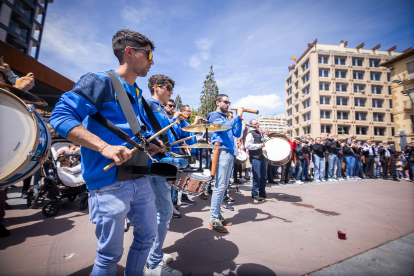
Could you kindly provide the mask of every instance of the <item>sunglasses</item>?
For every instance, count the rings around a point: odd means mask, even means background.
[[[156,84],[156,86],[163,87],[163,86],[167,88],[166,89],[170,92],[174,89],[173,88],[171,85],[163,84]]]
[[[229,101],[220,101],[223,102],[225,104],[230,105],[232,103]]]
[[[165,106],[167,106],[171,108],[175,108],[175,105],[168,104]]]
[[[138,50],[143,50],[147,52],[148,56],[147,56],[149,60],[152,60],[153,58],[153,51],[148,49],[142,48],[132,47],[130,46],[131,49]],[[125,50],[121,51],[124,52],[125,52]]]

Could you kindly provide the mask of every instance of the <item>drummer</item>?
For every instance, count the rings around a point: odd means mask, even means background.
[[[237,109],[235,118],[228,121],[226,114],[229,108],[230,104],[227,94],[220,94],[215,97],[216,109],[217,110],[210,113],[207,118],[212,124],[221,124],[231,126],[231,129],[225,131],[213,132],[211,133],[212,139],[212,143],[215,144],[216,142],[221,143],[221,149],[214,149],[219,151],[219,155],[215,177],[216,177],[215,186],[212,197],[210,210],[211,214],[209,227],[214,230],[221,233],[227,233],[228,231],[225,226],[230,226],[233,224],[229,221],[225,220],[221,214],[221,209],[220,209],[225,191],[229,182],[232,166],[235,158],[234,153],[234,136],[240,137],[242,132],[242,118],[243,108],[241,107]]]

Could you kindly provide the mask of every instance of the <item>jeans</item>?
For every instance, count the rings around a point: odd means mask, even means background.
[[[355,158],[354,156],[346,155],[345,154],[346,168],[346,176],[348,177],[352,177],[354,176]]]
[[[148,261],[148,268],[154,269],[161,261],[163,257],[162,249],[169,226],[170,221],[172,217],[173,207],[170,192],[171,188],[166,185],[166,179],[158,176],[146,175],[149,181],[155,195],[155,204],[157,212],[157,218],[158,228],[157,235],[154,242],[149,254]]]
[[[133,233],[134,238],[128,254],[125,271],[125,275],[137,275],[141,276],[150,250],[157,233],[157,217],[156,208],[154,203],[155,195],[147,178],[139,178],[137,179],[119,182],[96,189],[90,190],[89,201],[89,217],[92,223],[96,224],[95,234],[97,238],[97,254],[92,273],[93,276],[102,275],[115,275],[117,264],[121,258],[123,253],[124,232],[125,218],[128,217],[134,227]]]
[[[341,172],[342,168],[343,159],[338,157],[337,162],[337,168],[336,175],[337,179],[342,178]]]
[[[301,180],[302,170],[302,163],[307,161],[303,160],[301,160],[298,158],[297,157],[295,169],[296,171],[296,180]]]
[[[264,159],[256,159],[250,158],[250,161],[252,165],[253,171],[253,177],[252,194],[252,198],[257,197],[266,197],[266,193],[265,189],[266,185],[266,173],[267,165]]]
[[[404,178],[404,175],[402,171],[396,171],[397,177],[400,178]]]
[[[325,161],[324,157],[320,157],[315,154],[314,155],[314,167],[315,169],[314,180],[323,180],[324,178],[325,165]]]
[[[411,162],[410,160],[409,165],[411,170],[411,174],[414,175],[414,162]],[[414,180],[414,176],[413,176],[412,180]]]
[[[220,218],[221,206],[229,181],[231,172],[231,168],[233,164],[235,157],[234,155],[227,151],[222,149],[220,152],[216,171],[215,175],[216,179],[211,201],[211,205],[210,209],[211,215],[210,221]]]
[[[362,159],[360,158],[355,158],[354,177],[355,176],[357,176],[362,178],[363,176],[363,166]]]
[[[381,173],[381,167],[380,164],[379,166],[377,162],[376,175],[377,176],[379,177]]]
[[[307,163],[306,156],[302,163],[302,171],[301,176],[302,174],[303,178],[307,180],[308,179],[309,179],[308,171],[309,165]]]
[[[338,156],[335,154],[329,154],[328,157],[328,179],[333,179],[334,177],[334,170],[335,166],[337,163]]]

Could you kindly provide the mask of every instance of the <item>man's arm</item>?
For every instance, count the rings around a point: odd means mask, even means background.
[[[253,136],[250,132],[246,137],[245,148],[249,150],[256,150],[261,148],[262,146],[262,144],[256,144],[255,145]]]

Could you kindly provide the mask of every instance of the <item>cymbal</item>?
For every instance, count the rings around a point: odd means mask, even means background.
[[[231,129],[231,126],[227,125],[220,124],[216,124],[205,123],[203,124],[190,125],[181,129],[187,132],[206,132],[206,130],[207,128],[209,132],[214,132],[225,131]]]
[[[48,106],[48,103],[39,97],[31,93],[19,88],[14,87],[5,83],[0,83],[0,88],[8,91],[14,94],[18,97],[25,102],[29,104],[32,104],[40,106]]]
[[[222,147],[211,145],[210,145],[206,143],[197,143],[197,144],[181,146],[177,147],[178,148],[198,148],[207,149],[222,148]]]

